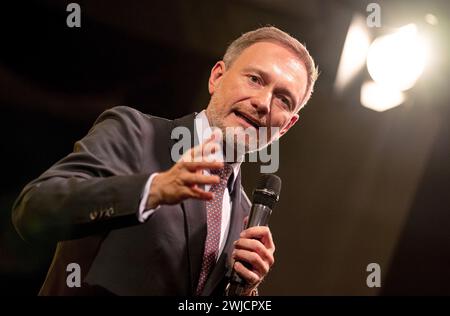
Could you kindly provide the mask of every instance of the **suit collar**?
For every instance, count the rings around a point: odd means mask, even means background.
[[[202,201],[195,199],[188,199],[179,204],[184,212],[185,228],[187,243],[187,252],[189,259],[190,287],[190,292],[195,294],[195,289],[199,277],[203,254],[203,249],[207,231],[206,230],[206,206]],[[187,128],[191,137],[190,142],[195,146],[196,142],[194,121],[197,113],[193,113],[173,121],[172,132],[176,127]],[[180,134],[173,138],[169,142],[169,152],[171,152],[174,145],[181,140],[182,135]],[[171,155],[171,165],[175,164]]]
[[[173,136],[172,133],[175,128],[186,128],[189,132],[190,138],[191,136],[190,142],[191,146],[193,144],[194,146],[198,144],[195,128],[195,124],[194,124],[197,113],[195,112],[193,113],[185,116],[174,120],[172,122],[171,138],[168,143],[169,151],[170,152],[171,152],[174,144],[182,140],[183,134],[179,134],[175,133]],[[176,162],[171,159],[173,164]]]

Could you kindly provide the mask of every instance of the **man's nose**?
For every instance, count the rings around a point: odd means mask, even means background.
[[[252,104],[253,106],[259,114],[265,115],[265,114],[269,113],[272,96],[272,92],[267,89],[261,89],[252,99]]]

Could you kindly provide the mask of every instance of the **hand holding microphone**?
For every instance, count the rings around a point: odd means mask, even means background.
[[[281,179],[277,176],[268,174],[261,177],[256,188],[253,193],[253,202],[246,228],[241,234],[239,239],[235,243],[235,249],[232,255],[234,262],[229,283],[226,289],[225,295],[230,296],[235,296],[248,295],[252,290],[256,288],[267,274],[274,262],[274,255],[275,247],[270,230],[267,226],[272,211],[275,204],[278,200],[281,188]]]

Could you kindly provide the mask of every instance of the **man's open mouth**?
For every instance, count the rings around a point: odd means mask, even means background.
[[[238,111],[234,111],[234,114],[239,117],[246,121],[246,122],[252,126],[256,129],[257,129],[262,126],[261,125],[258,120],[257,120],[252,117],[242,113]]]

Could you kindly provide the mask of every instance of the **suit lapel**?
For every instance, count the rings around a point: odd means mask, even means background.
[[[203,200],[192,199],[188,199],[180,203],[184,215],[186,236],[187,252],[189,258],[190,286],[192,296],[195,292],[200,272],[202,261],[204,245],[207,233],[207,227],[206,206]],[[174,127],[186,127],[190,132],[191,139],[190,142],[194,147],[198,143],[194,125],[196,112],[195,113],[173,121]],[[176,142],[181,141],[181,137],[170,142],[169,150],[172,150],[172,147]]]
[[[207,223],[205,202],[195,199],[189,199],[182,202],[181,206],[183,210],[185,219],[185,229],[187,237],[187,251],[189,258],[190,284],[191,294],[194,295],[199,278],[202,261],[204,245],[207,233]]]

